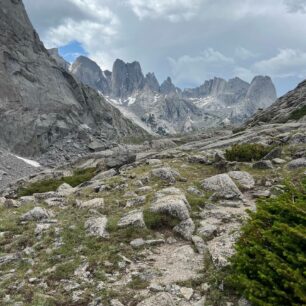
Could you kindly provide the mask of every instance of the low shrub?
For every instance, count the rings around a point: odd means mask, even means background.
[[[306,105],[303,106],[299,109],[296,110],[291,113],[289,119],[296,120],[298,120],[305,116],[306,116]]]
[[[274,199],[260,200],[258,203],[256,212],[251,212],[249,222],[243,227],[241,236],[236,245],[236,253],[231,260],[231,274],[229,278],[230,283],[255,306],[292,305],[306,305],[306,179],[300,187],[289,186],[285,193]]]
[[[267,147],[263,145],[259,144],[236,144],[231,147],[231,148],[226,150],[225,156],[227,160],[232,161],[247,162],[256,161],[261,159],[271,151],[272,149],[271,147]]]
[[[172,228],[180,223],[179,219],[164,213],[157,213],[153,212],[148,209],[147,209],[143,211],[144,215],[144,219],[146,226],[150,229],[154,230],[158,230],[168,228]]]
[[[88,168],[86,169],[79,169],[75,170],[72,176],[64,177],[60,179],[52,179],[35,182],[25,187],[21,187],[17,192],[19,197],[26,196],[30,196],[36,193],[43,193],[53,191],[55,191],[61,184],[66,183],[74,187],[78,186],[80,184],[89,180],[96,175],[96,168]]]

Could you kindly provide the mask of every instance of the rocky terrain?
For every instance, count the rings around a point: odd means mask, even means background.
[[[147,136],[147,132],[126,118],[100,95],[94,90],[76,81],[74,77],[65,69],[65,64],[53,50],[53,58],[46,50],[32,26],[25,11],[22,1],[10,0],[0,0],[0,27],[1,31],[0,46],[0,146],[7,150],[23,156],[41,156],[47,154],[46,158],[41,158],[44,163],[51,163],[50,156],[54,159],[54,163],[66,161],[68,158],[89,152],[86,146],[93,142],[97,142],[105,146],[110,146],[113,141],[117,142],[126,137],[140,137]]]
[[[202,128],[217,127],[232,124],[239,124],[251,116],[259,109],[264,109],[272,104],[276,99],[276,92],[273,82],[269,77],[259,76],[255,77],[250,84],[236,77],[228,81],[218,78],[206,81],[200,87],[182,90],[176,87],[172,82],[171,78],[168,78],[160,85],[154,74],[149,72],[145,77],[138,62],[126,63],[121,60],[116,60],[111,71],[102,71],[98,65],[88,58],[81,56],[74,62],[70,68],[71,73],[80,81],[101,92],[111,102],[115,105],[121,105],[134,114],[141,120],[154,132],[161,134],[172,134],[197,130]]]
[[[234,135],[227,131],[193,135],[193,140],[187,137],[170,140],[156,140],[152,143],[119,148],[92,154],[64,167],[52,170],[46,170],[18,181],[4,190],[0,202],[0,242],[1,246],[0,263],[1,267],[0,296],[5,305],[179,305],[183,306],[222,305],[249,305],[246,300],[232,292],[223,290],[222,272],[228,266],[228,258],[234,253],[234,244],[239,235],[239,229],[247,218],[246,210],[255,210],[257,198],[275,197],[284,189],[284,179],[298,180],[306,175],[305,123],[273,124],[255,127]],[[260,144],[266,147],[268,154],[259,161],[249,162],[227,161],[226,150],[238,143]]]

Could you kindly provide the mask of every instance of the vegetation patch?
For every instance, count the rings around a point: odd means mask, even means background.
[[[147,227],[152,230],[158,230],[168,228],[172,228],[180,223],[179,219],[164,213],[157,213],[153,212],[149,209],[145,209],[143,213],[144,215],[144,220]]]
[[[35,182],[25,187],[21,187],[18,191],[18,197],[26,196],[30,196],[36,193],[43,193],[53,191],[55,191],[61,184],[66,183],[73,187],[77,186],[84,182],[88,181],[96,175],[96,168],[89,168],[85,169],[79,169],[75,170],[72,176],[64,177],[60,179],[52,179]]]
[[[236,248],[237,252],[231,259],[232,265],[229,280],[237,289],[242,294],[254,305],[264,306],[281,305],[306,305],[306,234],[306,179],[298,187],[288,186],[285,193],[274,199],[267,199],[258,201],[256,212],[250,212],[250,221],[243,227],[241,237],[237,243]]]
[[[305,115],[306,117],[306,105],[305,105],[300,108],[294,111],[290,114],[289,121],[290,119],[293,120],[298,120],[304,117]]]
[[[272,147],[268,147],[260,144],[236,144],[231,147],[231,148],[226,150],[225,155],[226,159],[230,161],[247,162],[256,161],[261,159],[266,155],[273,149]]]

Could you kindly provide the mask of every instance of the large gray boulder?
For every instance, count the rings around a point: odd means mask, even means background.
[[[297,159],[290,161],[287,165],[288,169],[294,169],[306,167],[306,158],[301,158]]]
[[[97,236],[103,238],[109,238],[109,235],[106,229],[107,223],[108,221],[106,216],[102,216],[98,217],[92,217],[88,219],[85,223],[85,228],[90,235]]]
[[[40,207],[36,207],[34,208],[28,212],[22,215],[20,219],[22,220],[20,221],[39,221],[48,219],[54,216],[54,215],[52,212]]]
[[[247,190],[251,189],[255,187],[255,181],[253,177],[247,172],[243,171],[230,171],[228,174],[232,179],[238,183],[239,187],[243,188],[243,189]]]
[[[242,193],[240,191],[228,174],[221,174],[206,179],[202,181],[201,185],[204,190],[214,192],[212,196],[216,199],[242,199],[243,197]]]

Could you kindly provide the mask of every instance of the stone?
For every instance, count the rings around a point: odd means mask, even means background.
[[[111,306],[124,306],[120,301],[116,299],[112,299],[110,302]]]
[[[238,301],[238,306],[251,306],[251,303],[248,301],[243,297],[241,297]]]
[[[194,187],[188,187],[187,192],[196,196],[202,196],[203,194],[201,191]]]
[[[176,182],[176,178],[180,178],[180,174],[169,167],[162,167],[164,168],[153,169],[151,172],[152,176],[159,178],[162,180],[166,181],[169,183],[173,184]]]
[[[62,195],[67,196],[68,196],[74,192],[76,190],[73,187],[66,183],[64,183],[58,187],[57,192]]]
[[[93,176],[92,181],[99,180],[103,180],[113,177],[117,175],[117,171],[114,169],[110,169],[110,170],[99,173],[94,177]]]
[[[96,198],[86,201],[77,200],[77,206],[80,208],[98,208],[103,208],[104,206],[104,199],[102,198]]]
[[[282,154],[282,149],[281,147],[277,147],[273,149],[262,159],[265,160],[273,160],[275,158],[280,158]]]
[[[166,293],[162,292],[164,293],[159,293],[153,296],[148,298],[137,304],[137,306],[175,306],[175,304],[172,297],[169,293]]]
[[[103,238],[109,238],[109,235],[106,230],[107,223],[108,221],[106,216],[103,216],[99,217],[92,217],[88,219],[85,223],[85,228],[90,235],[97,236]]]
[[[143,217],[143,212],[134,210],[125,215],[119,220],[118,225],[119,228],[132,227],[136,227],[143,228],[145,227],[145,223]]]
[[[188,157],[188,162],[191,163],[207,164],[209,163],[209,161],[207,157],[208,156],[197,155],[193,155]]]
[[[259,190],[257,191],[252,193],[253,197],[256,198],[267,198],[271,196],[271,192],[268,190]]]
[[[139,248],[145,245],[147,243],[141,238],[137,238],[139,239],[135,239],[130,242],[130,245],[134,248]]]
[[[303,133],[297,133],[291,136],[289,140],[289,144],[306,144],[306,136],[305,132]]]
[[[19,201],[12,199],[5,199],[3,205],[4,207],[9,209],[10,208],[16,208],[20,207],[21,203]]]
[[[230,171],[228,174],[234,181],[238,183],[238,186],[245,190],[249,190],[254,188],[255,187],[255,183],[254,179],[248,172],[242,171]]]
[[[145,203],[146,199],[146,196],[139,196],[133,199],[128,200],[126,204],[126,208],[135,207],[135,206],[139,206]]]
[[[181,286],[180,291],[181,295],[188,301],[190,300],[193,295],[194,291],[192,288],[182,287]]]
[[[253,166],[254,169],[273,169],[273,165],[271,161],[269,160],[261,160],[259,161],[254,163]]]
[[[206,240],[210,240],[216,236],[218,228],[218,226],[213,224],[208,224],[210,223],[205,224],[205,220],[204,219],[201,223],[202,226],[197,230],[197,233]]]
[[[291,161],[287,164],[287,168],[291,170],[292,169],[302,168],[306,167],[306,158],[298,158],[300,159],[296,159]]]
[[[287,162],[283,159],[277,158],[273,158],[275,159],[272,159],[273,164],[280,165],[284,164]]]
[[[199,236],[192,236],[192,241],[194,244],[198,253],[202,255],[206,254],[208,251],[207,245],[206,244],[203,239]]]
[[[135,153],[130,151],[128,148],[124,147],[119,147],[113,150],[113,154],[105,159],[105,163],[106,167],[110,169],[114,168],[118,169],[123,166],[126,165],[134,163],[136,160],[136,155]]]
[[[154,189],[150,186],[146,186],[138,188],[136,192],[141,194],[145,194],[150,192]]]
[[[35,203],[36,201],[34,196],[22,196],[24,197],[20,197],[19,200],[21,206]]]
[[[162,161],[159,159],[149,159],[145,162],[149,165],[152,166],[160,166],[162,165]]]
[[[152,203],[150,209],[152,212],[165,213],[174,217],[182,221],[186,220],[190,218],[189,211],[190,207],[188,202],[185,196],[179,189],[175,188],[165,188],[156,193],[155,198]]]
[[[0,257],[0,266],[3,265],[7,264],[11,262],[16,261],[19,259],[20,259],[20,255],[16,253],[12,253],[14,254],[7,254],[3,256]]]
[[[43,208],[39,207],[38,207],[33,208],[33,209],[21,216],[21,221],[39,221],[48,219],[53,217],[54,215],[53,213]]]
[[[215,199],[242,199],[243,197],[242,193],[240,191],[236,185],[229,176],[228,174],[220,174],[206,179],[202,181],[201,185],[204,190],[209,191],[214,191],[214,194],[211,196]]]
[[[51,226],[51,224],[37,224],[34,232],[36,236],[41,236],[41,235],[43,232],[48,230]]]
[[[189,240],[191,240],[192,236],[193,232],[194,234],[195,226],[193,220],[190,218],[180,222],[180,223],[173,228],[173,231],[181,235],[184,239]]]

